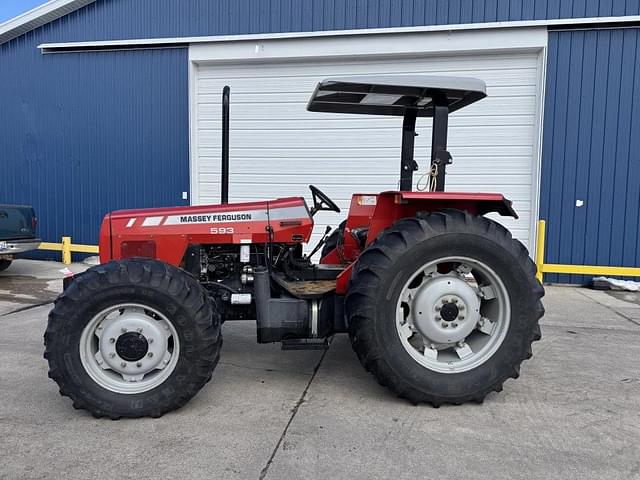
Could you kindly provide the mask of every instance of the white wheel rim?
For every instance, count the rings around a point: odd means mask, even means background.
[[[509,295],[502,281],[492,268],[480,261],[465,257],[452,256],[431,261],[418,268],[402,288],[396,307],[396,328],[403,347],[412,358],[425,368],[441,373],[459,373],[471,370],[481,365],[491,358],[502,344],[507,334],[511,316]],[[449,273],[438,273],[438,265],[454,265]]]
[[[80,357],[82,365],[87,373],[98,385],[112,392],[124,394],[137,394],[149,391],[163,383],[171,374],[176,367],[180,352],[178,333],[170,320],[159,311],[146,305],[129,303],[112,306],[95,315],[84,328],[80,340]]]

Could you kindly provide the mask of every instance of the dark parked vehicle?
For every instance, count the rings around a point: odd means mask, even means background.
[[[0,205],[0,272],[5,270],[10,266],[15,254],[37,249],[41,243],[40,239],[36,237],[36,233],[37,220],[34,209],[30,206],[10,205]]]

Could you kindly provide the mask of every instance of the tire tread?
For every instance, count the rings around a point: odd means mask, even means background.
[[[426,403],[436,407],[446,403],[459,404],[471,401],[481,403],[489,393],[502,391],[505,380],[519,377],[520,363],[532,356],[531,343],[541,339],[539,320],[545,312],[541,300],[545,290],[535,277],[536,267],[527,250],[505,227],[485,217],[472,215],[465,211],[446,209],[440,211],[400,220],[382,232],[374,242],[362,253],[354,266],[345,303],[352,347],[365,369],[373,374],[381,385],[388,387],[397,395],[415,404]],[[501,246],[511,254],[530,282],[531,300],[534,306],[529,327],[522,341],[524,347],[519,349],[520,355],[513,366],[503,370],[496,381],[480,390],[461,397],[451,397],[428,394],[413,387],[395,374],[380,351],[373,336],[373,322],[376,298],[380,295],[382,280],[387,269],[411,247],[440,235],[451,232],[478,235],[488,238]]]
[[[72,400],[74,408],[88,410],[95,418],[108,417],[114,420],[125,417],[134,418],[149,416],[155,418],[183,406],[211,379],[213,370],[218,362],[222,345],[221,322],[218,308],[214,301],[208,297],[196,279],[182,270],[159,261],[140,259],[114,261],[93,267],[80,276],[55,300],[44,336],[45,351],[44,358],[48,360],[49,367],[48,376],[58,384],[61,396],[68,396]],[[123,284],[144,285],[163,291],[178,300],[187,311],[191,313],[193,322],[190,327],[197,330],[198,346],[193,350],[199,353],[197,360],[190,370],[190,377],[187,384],[173,395],[169,396],[155,395],[144,401],[153,404],[143,410],[131,412],[114,412],[108,411],[86,400],[77,385],[65,369],[59,363],[65,352],[64,332],[74,312],[82,302],[89,302],[93,292]]]

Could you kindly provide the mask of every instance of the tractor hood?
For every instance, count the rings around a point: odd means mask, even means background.
[[[210,223],[231,220],[266,220],[271,210],[276,215],[301,214],[305,217],[308,213],[303,197],[292,197],[267,201],[227,204],[205,205],[178,207],[117,210],[110,213],[112,220],[127,218],[132,220],[131,227],[137,224],[138,219],[142,219],[141,226],[172,225],[176,224],[199,223]]]
[[[175,265],[179,265],[188,244],[253,244],[269,242],[269,230],[274,242],[295,243],[308,241],[313,227],[313,221],[303,197],[292,197],[267,201],[230,204],[123,210],[115,211],[104,217],[100,235],[101,263],[111,260],[137,256],[161,259]]]

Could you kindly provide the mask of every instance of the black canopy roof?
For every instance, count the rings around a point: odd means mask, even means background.
[[[433,116],[433,104],[447,105],[452,112],[486,97],[486,86],[484,81],[475,78],[440,76],[413,75],[409,76],[382,75],[380,76],[360,76],[325,79],[318,84],[307,106],[309,111],[403,116],[408,108],[415,110],[420,118]]]

